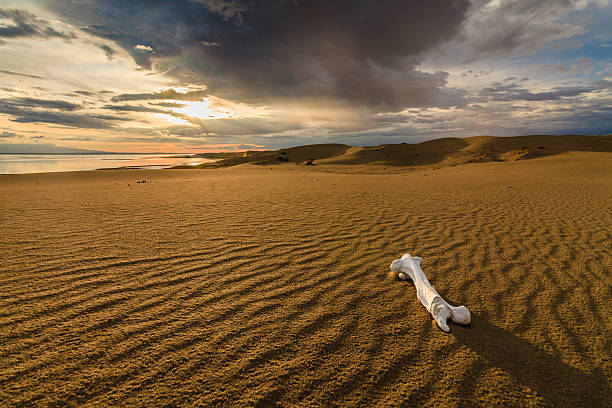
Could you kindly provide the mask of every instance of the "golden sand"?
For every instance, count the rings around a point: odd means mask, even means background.
[[[611,255],[612,153],[570,152],[530,160],[480,163],[438,169],[396,169],[392,173],[356,166],[349,175],[332,166],[252,165],[210,170],[131,170],[0,176],[1,269],[0,328],[0,405],[19,406],[419,406],[611,406],[612,260]],[[413,285],[389,277],[389,262],[407,252],[424,258],[423,269],[441,295],[451,303],[465,305],[473,312],[471,327],[452,325],[450,335],[439,330],[416,297]]]
[[[305,164],[308,159],[315,161],[317,165],[334,166],[341,165],[341,172],[365,171],[360,166],[367,164],[366,173],[370,173],[376,165],[389,167],[404,172],[406,167],[413,166],[436,168],[479,162],[489,162],[512,161],[557,155],[569,151],[612,152],[612,135],[591,136],[585,135],[531,135],[527,136],[505,137],[481,136],[465,138],[448,138],[436,139],[416,144],[391,144],[367,147],[358,147],[339,144],[324,144],[300,146],[276,151],[250,152],[245,156],[241,155],[210,164],[202,164],[201,167],[214,167],[233,166],[247,163],[263,165],[278,164],[287,162]]]

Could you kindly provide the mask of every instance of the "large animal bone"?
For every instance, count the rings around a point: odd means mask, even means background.
[[[417,290],[417,296],[423,305],[433,317],[441,329],[446,332],[450,331],[447,321],[448,317],[454,322],[459,324],[466,325],[470,323],[471,317],[469,310],[464,306],[454,307],[447,303],[438,293],[428,280],[420,266],[423,260],[421,257],[413,257],[409,254],[404,254],[401,258],[393,261],[390,267],[393,272],[397,274],[400,279],[405,280],[411,278],[415,285]]]

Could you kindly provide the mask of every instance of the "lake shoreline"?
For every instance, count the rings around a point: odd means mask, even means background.
[[[195,155],[141,154],[121,154],[117,155],[107,154],[100,155],[92,154],[65,154],[60,155],[54,154],[5,154],[0,156],[0,174],[38,174],[55,172],[88,171],[112,169],[153,169],[170,168],[178,165],[185,166],[192,166],[215,162],[217,159],[209,159]]]

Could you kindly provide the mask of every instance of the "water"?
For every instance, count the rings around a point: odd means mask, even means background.
[[[0,154],[0,174],[15,174],[92,170],[104,168],[133,167],[139,168],[154,169],[166,168],[178,165],[195,165],[208,162],[212,162],[216,160],[194,157],[168,157],[172,154],[158,155],[55,155],[20,154]]]

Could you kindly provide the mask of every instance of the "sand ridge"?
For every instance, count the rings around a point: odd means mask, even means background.
[[[351,146],[339,144],[322,144],[299,146],[275,151],[257,152],[250,152],[245,156],[232,157],[215,163],[202,165],[201,167],[210,168],[247,164],[264,165],[290,163],[304,163],[311,159],[319,165],[358,165],[373,164],[389,166],[424,166],[445,167],[477,162],[511,161],[556,155],[566,152],[575,151],[612,152],[612,135],[591,136],[585,135],[531,135],[527,136],[505,137],[481,136],[462,138],[446,138],[436,139],[416,144],[400,143],[366,147]]]
[[[3,226],[0,310],[0,401],[1,405],[139,406],[611,406],[611,289],[612,161],[609,153],[573,152],[525,161],[481,163],[396,174],[335,174],[318,165],[315,171],[289,171],[284,166],[193,170],[85,172],[0,177],[0,221]],[[438,330],[417,299],[412,284],[389,278],[389,262],[406,252],[425,258],[423,269],[445,300],[470,307],[474,319],[471,327],[452,326],[449,336]]]

